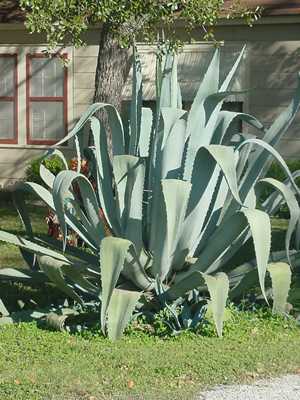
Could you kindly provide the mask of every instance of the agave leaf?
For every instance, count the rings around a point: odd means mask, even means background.
[[[300,195],[300,191],[297,185],[294,180],[293,176],[290,171],[281,155],[268,143],[263,141],[259,139],[251,138],[246,140],[240,145],[238,149],[245,145],[250,144],[254,144],[266,151],[261,154],[267,153],[265,159],[267,160],[268,156],[272,155],[279,163],[289,179],[293,187],[298,195]],[[247,175],[243,180],[241,184],[241,195],[242,199],[247,195],[248,191],[252,188],[258,179],[259,175],[257,168],[251,168],[251,174],[247,174]],[[257,161],[253,160],[252,167]],[[259,172],[263,171],[261,167]]]
[[[2,319],[2,317],[6,317],[9,316],[9,312],[5,306],[2,300],[0,298],[0,319]]]
[[[99,214],[99,207],[95,193],[91,184],[85,176],[74,171],[62,171],[56,176],[53,187],[53,199],[58,220],[59,221],[63,237],[63,249],[66,245],[67,229],[65,213],[66,197],[70,187],[75,182],[78,184],[86,212],[93,230],[95,240],[98,246],[105,235],[103,224]]]
[[[67,244],[66,249],[67,254],[69,259],[77,263],[81,263],[89,265],[89,266],[94,268],[96,267],[99,271],[99,261],[98,256],[84,250],[79,247],[75,247]],[[50,248],[57,250],[61,249],[61,241],[57,240],[52,237],[44,236],[46,237],[40,238],[34,237],[34,241],[35,243],[45,247]]]
[[[168,107],[177,108],[178,102],[180,103],[180,99],[181,95],[180,96],[179,90],[180,90],[177,78],[177,59],[176,55],[169,52],[165,57],[164,69],[163,71],[160,90],[160,109],[163,107]]]
[[[225,272],[230,271],[232,267],[232,265],[228,265],[228,263],[231,259],[239,250],[251,237],[251,231],[249,226],[246,226],[246,227],[239,236],[238,236],[233,240],[231,245],[227,247],[227,248],[219,258],[213,262],[209,268],[210,272],[213,273],[222,270]],[[224,267],[227,263],[227,267],[225,269]]]
[[[141,292],[131,291],[126,290],[122,289],[114,289],[113,291],[108,309],[108,319],[107,323],[108,331],[108,335],[111,340],[115,340],[120,339],[122,335],[124,330],[128,324],[132,316],[134,310],[136,306],[141,295]]]
[[[230,140],[232,136],[232,132],[231,132],[230,128],[232,124],[235,120],[239,120],[245,122],[251,126],[255,127],[257,130],[264,131],[264,127],[262,123],[258,119],[251,115],[243,113],[226,111],[220,111],[219,113],[215,131],[214,132],[212,140],[212,144],[227,144],[228,139]]]
[[[192,105],[188,118],[187,127],[187,136],[189,137],[189,141],[185,163],[184,172],[185,179],[190,179],[192,172],[194,161],[200,146],[210,144],[217,121],[224,99],[233,93],[227,91],[232,80],[234,74],[239,65],[239,64],[244,52],[244,47],[228,75],[221,86],[220,90],[218,93],[219,79],[219,73],[220,53],[219,49],[217,49],[205,76]],[[198,134],[202,131],[201,135]]]
[[[156,93],[156,107],[155,120],[155,124],[156,132],[158,126],[160,113],[161,105],[160,96],[161,98],[161,88],[163,73],[163,65],[165,65],[165,55],[161,53],[161,56],[156,57],[156,79],[155,83]]]
[[[52,250],[39,245],[22,237],[0,230],[0,241],[3,241],[20,247],[25,249],[38,255],[46,255],[68,263],[69,261],[64,255]]]
[[[220,88],[220,92],[226,91],[228,90],[236,72],[238,68],[245,53],[246,45],[243,47],[230,71],[224,80]]]
[[[55,175],[52,173],[41,163],[40,165],[39,172],[41,178],[46,185],[51,189],[53,188],[53,184],[55,179]]]
[[[147,221],[150,223],[159,211],[157,209],[160,205],[160,180],[168,176],[168,172],[177,174],[176,171],[168,171],[172,168],[178,169],[181,156],[183,149],[182,143],[184,142],[182,127],[179,122],[182,117],[187,113],[183,110],[175,109],[168,107],[161,107],[161,116],[159,125],[158,125],[156,134],[153,139],[153,148],[151,162],[149,170],[149,180],[148,178],[150,192],[152,196],[147,209]],[[171,140],[176,150],[174,160],[168,152],[171,144],[166,145],[172,131]],[[152,240],[153,236],[150,232],[150,240]],[[179,137],[174,136],[178,133]],[[150,196],[148,194],[148,202]],[[172,149],[173,154],[174,149]]]
[[[287,107],[278,117],[267,131],[263,139],[265,141],[271,145],[275,147],[285,132],[287,131],[299,109],[300,103],[300,73],[298,73],[297,87],[293,99]],[[260,152],[258,152],[256,158],[259,159]]]
[[[76,172],[80,174],[82,162],[81,151],[81,141],[79,139],[79,135],[75,135],[74,138],[76,151],[77,159],[77,163]],[[81,134],[80,136],[82,136]]]
[[[203,128],[205,124],[204,101],[208,96],[217,92],[219,84],[219,77],[220,55],[220,50],[217,48],[209,66],[200,86],[193,102],[188,116],[187,125],[187,136],[190,137],[194,131],[199,132],[199,129]]]
[[[141,119],[141,128],[139,140],[139,156],[142,157],[148,157],[149,155],[150,144],[152,128],[153,120],[153,114],[151,109],[149,108],[144,108],[143,106],[142,110]]]
[[[230,291],[230,299],[238,299],[245,295],[249,289],[255,287],[258,283],[258,277],[256,265],[256,261],[252,260],[236,268],[228,273],[230,283],[232,287]],[[287,260],[285,251],[280,251],[271,253],[269,263],[278,265],[285,264]],[[298,251],[291,251],[290,257],[294,265],[300,266],[300,255]],[[271,283],[267,278],[266,283],[269,287]]]
[[[280,191],[276,190],[262,203],[262,208],[267,211],[270,215],[274,215],[279,209],[281,205],[285,200]],[[296,171],[295,171],[291,174],[295,182],[297,180],[296,179],[300,177],[300,170]],[[284,185],[290,188],[292,187],[291,183],[289,179],[285,179],[283,182]]]
[[[70,227],[70,228],[74,230],[83,241],[89,245],[92,249],[97,250],[97,245],[93,237],[91,237],[86,229],[82,226],[74,215],[70,211],[66,210],[65,213],[66,222]],[[29,182],[23,182],[18,185],[23,190],[35,194],[50,208],[55,212],[56,212],[53,200],[52,195],[49,191],[42,186],[38,184]],[[67,193],[70,194],[69,190]]]
[[[269,144],[259,139],[254,138],[250,138],[241,143],[236,150],[240,151],[242,147],[246,145],[257,146],[260,151],[262,151],[260,156],[260,162],[255,156],[251,161],[250,165],[244,175],[240,184],[240,196],[243,201],[248,195],[249,191],[254,188],[260,176],[264,174],[263,166],[267,167],[267,163],[270,156],[273,156],[279,163],[286,174],[292,186],[298,195],[300,194],[300,191],[291,173],[284,160],[278,152]],[[231,215],[236,211],[236,206],[235,202],[231,202],[226,211],[223,215],[224,219],[229,217]]]
[[[162,108],[161,109],[161,113],[163,125],[163,135],[160,148],[162,150],[165,146],[171,133],[178,122],[181,119],[187,114],[185,110],[174,108],[168,107],[164,107]]]
[[[264,280],[270,252],[271,238],[271,228],[269,216],[261,210],[243,209],[242,211],[235,214],[219,226],[219,227],[209,239],[210,245],[206,246],[199,255],[198,260],[191,266],[187,272],[183,272],[177,275],[175,282],[178,283],[194,272],[197,271],[209,274],[216,272],[220,267],[218,259],[226,254],[227,249],[230,250],[232,243],[244,232],[247,225],[249,225],[253,239],[259,275],[259,280],[262,292],[265,298]]]
[[[203,273],[203,276],[209,292],[211,300],[210,301],[211,309],[212,307],[213,316],[218,336],[222,337],[223,324],[225,311],[226,303],[228,297],[229,287],[229,281],[227,275],[224,273],[219,273],[215,276],[211,276]]]
[[[123,239],[112,237],[107,237],[102,240],[100,251],[101,280],[102,291],[101,314],[101,327],[104,334],[105,332],[105,326],[107,310],[110,302],[113,291],[115,288],[121,272],[124,266],[125,260],[129,249],[132,244],[130,241]]]
[[[219,166],[227,182],[229,188],[234,198],[238,203],[242,205],[241,199],[240,199],[237,181],[236,170],[236,160],[233,149],[230,147],[219,145],[210,145],[203,147],[208,151],[210,155],[216,162]]]
[[[248,145],[239,150],[239,158],[237,167],[237,171],[238,181],[240,182],[244,173],[245,173],[245,168],[248,167],[249,163],[251,163],[251,155],[253,147],[253,145]],[[247,140],[248,138],[253,137],[248,134],[243,134],[243,140]]]
[[[160,123],[157,130],[156,134],[154,137],[152,160],[151,166],[152,168],[150,172],[154,174],[154,184],[158,182],[162,179],[162,152],[164,148],[170,134],[177,123],[186,113],[184,110],[177,109],[173,109],[169,107],[161,107],[161,114]]]
[[[175,254],[177,243],[182,232],[183,224],[191,188],[191,184],[183,181],[171,179],[161,181],[162,189],[162,203],[159,208],[160,214],[157,216],[156,221],[160,221],[160,224],[156,224],[156,230],[153,231],[153,252],[155,255],[153,262],[152,269],[153,276],[158,276],[163,281],[171,267]]]
[[[272,263],[268,265],[268,271],[270,274],[272,282],[273,302],[273,313],[284,314],[286,313],[286,309],[288,296],[291,285],[291,277],[292,275],[290,266],[286,263]]]
[[[43,283],[48,282],[48,280],[44,273],[40,271],[31,271],[27,269],[25,270],[10,268],[1,268],[0,271],[0,280],[8,280],[12,282],[28,282],[32,281],[34,283]]]
[[[296,227],[298,221],[300,217],[300,209],[296,198],[292,190],[287,186],[283,183],[276,180],[272,178],[266,178],[259,181],[259,182],[269,184],[281,193],[289,209],[290,214],[290,218],[288,227],[285,240],[285,245],[286,249],[287,257],[290,263],[289,251],[292,234]]]
[[[262,293],[267,302],[265,291],[265,285],[264,285],[267,266],[269,258],[271,246],[271,225],[269,216],[265,212],[258,210],[247,209],[242,211],[248,221],[253,239],[254,247],[257,263],[258,272],[260,285]]]
[[[83,305],[83,302],[79,295],[74,291],[71,286],[66,283],[64,276],[62,272],[62,268],[66,263],[52,257],[45,255],[40,255],[42,256],[37,256],[38,258],[39,265],[41,269],[48,277],[60,290],[79,303]]]
[[[208,213],[218,184],[220,172],[222,172],[229,188],[235,200],[241,204],[237,183],[236,168],[236,163],[233,148],[227,146],[217,145],[208,145],[210,146],[201,147],[197,155],[193,169],[193,174],[191,178],[192,188],[191,194],[188,206],[186,219],[184,225],[184,230],[180,242],[181,250],[188,249],[192,256],[200,242],[204,225],[208,217]],[[193,223],[197,219],[197,224]]]
[[[255,185],[254,184],[261,175],[262,171],[268,169],[268,163],[270,159],[270,154],[276,157],[279,162],[282,166],[285,165],[282,158],[271,146],[276,146],[281,138],[288,129],[300,107],[300,73],[298,76],[298,85],[293,99],[285,111],[283,111],[268,130],[263,138],[264,142],[256,140],[251,142],[261,145],[256,150],[255,155],[251,161],[251,165],[248,169],[243,179],[241,187],[241,194],[242,200],[251,186]],[[243,143],[251,143],[249,140]],[[262,144],[265,143],[265,146]],[[286,168],[284,168],[286,172]]]
[[[167,299],[171,301],[173,301],[183,296],[192,289],[196,289],[205,285],[205,282],[202,273],[198,272],[199,271],[195,271],[190,274],[184,278],[172,285],[165,293]]]
[[[108,116],[108,120],[111,130],[112,135],[112,139],[113,155],[120,155],[125,153],[125,147],[124,132],[121,118],[118,112],[115,107],[109,104],[103,103],[95,103],[88,107],[85,113],[81,117],[69,134],[59,141],[55,146],[60,146],[76,136],[77,135],[82,133],[82,129],[88,120],[95,114],[99,111],[102,110],[106,112]]]
[[[93,117],[91,119],[91,129],[94,141],[95,149],[95,153],[97,176],[97,181],[98,193],[101,207],[102,207],[105,217],[110,227],[111,227],[115,234],[120,235],[121,231],[120,221],[117,216],[117,212],[116,207],[112,185],[112,170],[108,152],[107,141],[107,134],[97,118]]]
[[[121,221],[122,229],[124,237],[133,242],[139,254],[143,246],[142,235],[142,207],[145,171],[144,163],[139,158],[127,155],[124,156],[116,156],[113,160],[113,169],[117,188],[119,212],[119,217]]]
[[[18,212],[18,214],[24,227],[27,237],[32,240],[33,238],[33,232],[31,223],[29,215],[27,209],[24,197],[22,190],[17,190],[12,193],[12,197],[14,205]],[[28,251],[24,248],[19,248],[21,254],[23,258],[28,265],[30,269],[34,270],[38,270],[38,264],[37,260],[36,255]]]
[[[30,239],[33,237],[33,232],[31,223],[30,219],[25,202],[24,195],[22,191],[21,190],[17,190],[17,191],[12,192],[12,196],[14,205],[17,210],[19,216],[26,233]]]
[[[122,276],[124,276],[138,288],[142,290],[146,290],[148,291],[153,289],[154,285],[154,280],[150,279],[145,271],[144,266],[141,261],[141,255],[144,253],[142,252],[138,255],[136,250],[133,245],[128,251],[128,254],[126,258],[122,272]]]
[[[212,273],[214,272],[211,267],[216,260],[217,260],[239,235],[244,231],[247,226],[247,221],[242,213],[237,213],[227,220],[226,224],[221,224],[214,232],[209,239],[209,245],[205,246],[198,256],[198,260],[185,272],[178,274],[175,282],[180,280],[189,275],[193,272],[197,271],[202,272]]]
[[[61,269],[66,276],[74,282],[75,286],[79,287],[82,290],[94,295],[98,297],[99,295],[99,288],[95,285],[93,284],[84,276],[85,274],[86,267],[82,267],[75,265],[70,265],[64,264],[66,265],[62,265]]]
[[[142,101],[142,71],[140,59],[137,53],[134,45],[133,64],[133,68],[132,91],[132,96],[130,110],[130,134],[129,151],[129,155],[136,156],[137,154],[137,150],[140,137],[141,125]]]
[[[173,116],[172,115],[170,109],[162,109],[162,117],[164,120],[164,131],[165,133],[163,139],[160,156],[160,174],[159,176],[163,179],[167,178],[170,179],[181,178],[182,161],[185,147],[186,137],[186,113],[181,110],[177,110],[177,116],[176,114],[176,110],[172,110]]]
[[[117,188],[118,195],[118,199],[119,217],[121,221],[122,230],[125,231],[129,216],[130,208],[131,207],[126,204],[131,201],[132,192],[138,176],[141,169],[143,171],[142,175],[139,180],[140,185],[139,188],[140,192],[143,192],[143,188],[144,166],[140,158],[129,155],[123,155],[121,156],[117,156],[113,158],[113,170]],[[140,203],[142,202],[142,198],[140,195]],[[140,208],[140,204],[134,205]]]
[[[248,262],[236,268],[228,273],[229,280],[232,287],[229,292],[229,296],[231,300],[239,299],[243,297],[248,293],[250,289],[257,287],[259,283],[258,277],[258,273],[255,262]]]

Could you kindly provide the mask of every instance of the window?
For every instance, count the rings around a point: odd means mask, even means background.
[[[0,54],[0,143],[12,144],[17,143],[17,131],[18,130],[17,121],[17,56],[9,54]]]
[[[27,144],[53,144],[66,135],[67,129],[67,68],[64,67],[61,61],[58,57],[49,58],[42,54],[31,54],[27,56],[26,68],[27,84],[26,90],[27,116]]]

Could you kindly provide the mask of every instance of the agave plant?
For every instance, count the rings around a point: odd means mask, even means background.
[[[300,78],[293,101],[268,129],[250,114],[222,110],[224,100],[234,93],[229,90],[243,56],[243,49],[223,82],[219,83],[220,51],[216,50],[189,112],[183,109],[177,74],[176,55],[169,53],[157,59],[156,98],[156,112],[142,106],[142,79],[141,66],[137,53],[134,58],[132,97],[128,130],[124,129],[120,115],[112,105],[100,103],[91,105],[71,131],[56,147],[75,139],[78,166],[84,154],[89,160],[96,185],[92,185],[80,171],[70,171],[63,155],[57,148],[51,148],[44,156],[59,155],[67,168],[55,176],[41,164],[40,174],[48,189],[35,183],[25,182],[18,187],[15,202],[26,230],[26,239],[1,231],[0,239],[18,245],[31,267],[38,268],[66,294],[82,304],[86,297],[101,299],[101,329],[113,339],[121,336],[135,309],[143,310],[157,307],[157,297],[163,295],[165,305],[185,297],[194,289],[210,295],[211,306],[219,335],[222,335],[222,317],[227,297],[237,298],[258,282],[265,298],[265,281],[268,263],[280,261],[296,267],[300,260],[297,250],[290,250],[291,235],[297,230],[296,249],[299,243],[299,222],[300,210],[296,197],[300,192],[294,180],[300,173],[291,174],[282,158],[274,148],[287,130],[295,116],[300,104]],[[63,236],[63,242],[35,238],[21,195],[24,190],[35,193],[56,213]],[[270,218],[278,209],[283,200],[287,203],[291,216],[286,234],[285,251],[270,255],[271,229]],[[252,236],[256,260],[238,267],[229,261]],[[287,181],[283,183],[265,176],[274,157],[286,173]],[[85,249],[67,246],[67,230],[72,228],[85,244]],[[95,115],[101,110],[106,112],[111,134],[112,148],[110,155],[105,127]],[[282,309],[289,286],[276,284],[275,292],[282,294],[275,307]],[[267,200],[260,202],[260,192],[264,185],[270,186],[275,190]],[[235,120],[239,120],[253,129],[253,135],[237,131]],[[84,143],[88,124],[93,145],[85,147]],[[284,268],[285,283],[289,281],[290,268]],[[270,270],[278,283],[279,279],[273,266]],[[75,182],[82,200],[78,203],[78,190],[74,190]]]

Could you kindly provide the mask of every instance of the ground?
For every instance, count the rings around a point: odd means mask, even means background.
[[[131,330],[120,342],[112,343],[98,332],[78,335],[71,335],[67,333],[46,331],[38,327],[35,323],[7,326],[0,328],[0,399],[11,400],[60,400],[133,399],[190,399],[203,388],[217,384],[236,382],[248,382],[261,376],[265,377],[285,373],[296,373],[300,367],[300,341],[299,328],[291,321],[273,317],[267,312],[260,311],[256,313],[239,312],[234,314],[233,319],[225,326],[223,339],[216,338],[212,326],[200,335],[185,333],[179,337],[166,339],[147,335]],[[9,286],[3,282],[0,286],[2,298],[6,298],[10,307],[16,307],[19,297],[25,302],[31,300],[49,302],[52,296],[58,295],[51,288],[39,287],[31,289],[18,285]],[[15,247],[0,243],[0,267],[24,266],[18,251]],[[15,211],[4,205],[0,210],[0,227],[19,234],[22,230]],[[36,205],[31,207],[34,229],[40,234],[46,234],[47,227],[44,221],[46,210]],[[284,244],[282,227],[286,227],[286,221],[274,220],[273,224],[275,231],[272,248],[279,248]],[[238,254],[236,260],[252,257],[250,244],[245,254]]]
[[[15,326],[8,326],[0,330],[0,398],[8,400],[38,400],[51,399],[55,400],[124,399],[190,399],[203,388],[220,383],[248,382],[261,376],[269,376],[290,372],[294,373],[300,368],[300,340],[299,329],[290,323],[264,315],[243,314],[228,325],[223,340],[214,336],[208,337],[191,334],[185,334],[176,338],[163,339],[142,334],[132,333],[116,343],[112,343],[98,334],[81,336],[58,332],[50,332],[39,329],[33,324],[23,324]]]

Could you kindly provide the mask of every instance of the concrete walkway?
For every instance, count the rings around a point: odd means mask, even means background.
[[[212,390],[201,393],[197,396],[195,400],[300,400],[300,375],[288,375],[283,377],[265,380],[261,380],[249,385],[239,385],[225,386],[227,385],[218,386]]]

